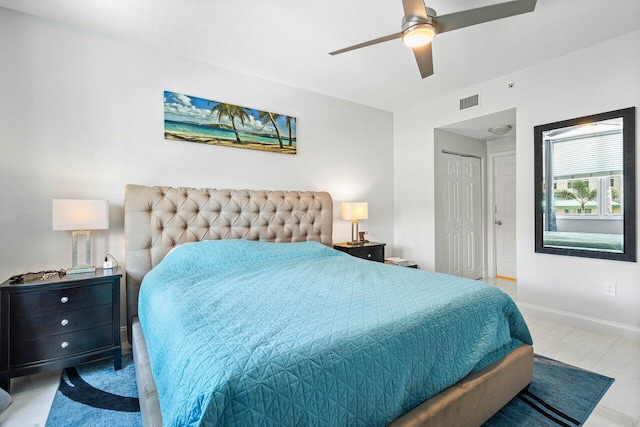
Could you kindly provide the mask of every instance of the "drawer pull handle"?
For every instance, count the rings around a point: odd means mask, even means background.
[[[61,348],[63,348],[63,349],[68,347],[69,343],[65,341],[61,343]]]
[[[69,322],[68,319],[64,319],[61,321],[61,325],[63,326],[67,326]]]
[[[367,254],[367,257],[370,258],[372,257],[372,254]]]
[[[60,300],[63,304],[68,302],[69,298],[65,296],[63,296]]]

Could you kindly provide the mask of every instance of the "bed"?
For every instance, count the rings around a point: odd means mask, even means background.
[[[610,234],[600,233],[578,232],[572,232],[544,231],[543,236],[543,245],[552,247],[587,250],[591,250],[622,253],[624,249],[623,234]]]
[[[327,192],[286,192],[127,186],[125,192],[125,237],[127,256],[127,307],[144,425],[269,425],[480,425],[531,382],[533,357],[530,335],[513,301],[495,288],[472,281],[358,259],[331,248],[333,202]]]

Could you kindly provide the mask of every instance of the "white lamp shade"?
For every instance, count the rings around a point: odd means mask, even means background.
[[[52,210],[52,230],[86,230],[109,229],[109,218],[108,214],[109,206],[107,200],[89,200],[67,199],[53,199]]]
[[[353,220],[368,219],[368,202],[350,202],[348,203],[341,203],[341,218],[345,220]]]

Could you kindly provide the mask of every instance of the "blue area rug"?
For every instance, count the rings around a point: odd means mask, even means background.
[[[490,427],[531,426],[578,426],[583,424],[611,385],[614,379],[562,363],[539,355],[534,355],[534,374],[532,383],[527,390],[522,392],[513,399],[483,426]]]
[[[535,355],[534,364],[534,379],[527,391],[522,392],[483,425],[489,427],[540,426],[579,426],[584,422],[613,382],[613,379],[541,356]],[[89,426],[96,427],[126,426],[131,427],[141,426],[141,418],[138,404],[135,374],[131,354],[123,356],[123,369],[115,372],[110,359],[65,369],[45,427]]]
[[[109,426],[137,427],[142,425],[138,397],[134,366],[131,354],[125,354],[122,359],[123,369],[117,371],[113,370],[113,359],[108,359],[67,368],[63,372],[59,388],[56,394],[46,423],[46,427],[90,426],[94,427]]]

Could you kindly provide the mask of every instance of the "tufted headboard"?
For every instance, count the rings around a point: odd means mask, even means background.
[[[138,294],[141,282],[146,273],[163,259],[169,251],[177,245],[203,240],[232,239],[241,239],[278,242],[294,242],[314,240],[330,246],[332,242],[333,206],[330,193],[322,192],[210,189],[155,187],[131,185],[125,186],[124,223],[126,259],[127,305],[129,339],[131,328],[131,319],[137,315]]]

